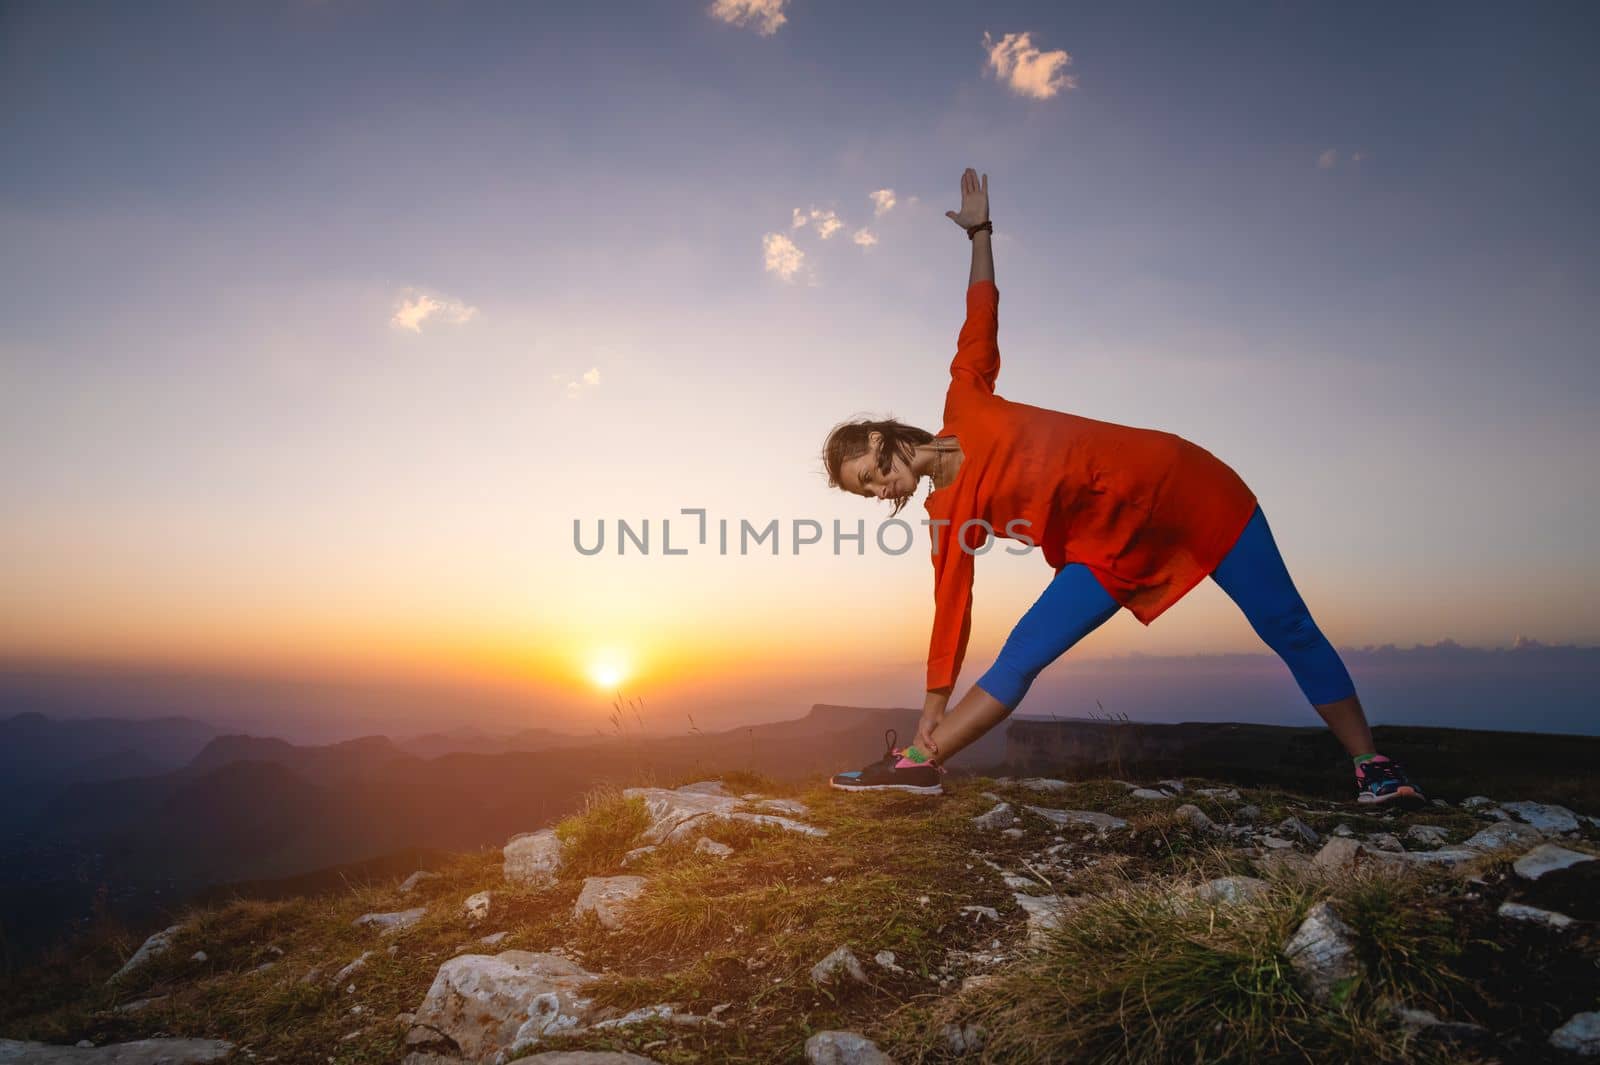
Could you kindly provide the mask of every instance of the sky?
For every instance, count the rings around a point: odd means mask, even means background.
[[[618,686],[672,719],[698,708],[714,721],[819,701],[919,704],[932,603],[926,532],[902,555],[876,549],[880,506],[829,489],[817,456],[826,431],[848,416],[891,413],[936,432],[963,302],[970,246],[948,219],[966,165],[989,174],[1001,312],[999,393],[1013,400],[1180,434],[1220,456],[1254,488],[1300,591],[1336,646],[1599,644],[1597,529],[1597,111],[1592,18],[1581,5],[860,4],[773,0],[574,5],[326,2],[4,5],[0,27],[0,659],[16,669],[314,676],[512,693],[439,708],[441,722],[477,713],[509,725],[559,724],[603,709]],[[1263,646],[1221,589],[1206,581],[1148,628],[1123,612],[1069,653],[1072,660],[1259,653]],[[1051,575],[1040,553],[979,559],[966,684],[975,679]],[[780,554],[714,551],[718,521],[780,524]],[[617,554],[618,521],[650,521],[652,551]],[[697,529],[685,508],[704,508],[712,535],[682,556],[662,553],[663,521],[679,549]],[[867,524],[866,550],[831,552],[833,521]],[[574,523],[588,542],[607,525],[607,549],[590,557],[575,549]],[[797,520],[825,529],[821,545],[795,545]]]

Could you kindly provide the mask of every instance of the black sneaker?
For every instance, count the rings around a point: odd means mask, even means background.
[[[915,763],[902,757],[902,751],[894,746],[898,734],[890,728],[885,734],[887,751],[879,760],[860,770],[835,773],[829,781],[833,788],[850,791],[887,790],[911,792],[921,794],[942,794],[941,769],[929,763]]]
[[[1420,788],[1410,781],[1403,767],[1397,762],[1380,755],[1356,766],[1358,788],[1357,801],[1362,804],[1380,804],[1410,808],[1424,806],[1427,801]]]

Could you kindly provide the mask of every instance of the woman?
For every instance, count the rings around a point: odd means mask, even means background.
[[[961,210],[947,213],[973,243],[966,317],[954,361],[939,435],[892,420],[842,423],[829,434],[822,453],[830,484],[852,493],[893,502],[897,514],[926,475],[934,484],[925,504],[931,519],[936,606],[929,651],[925,705],[913,745],[896,749],[863,770],[836,774],[831,784],[846,790],[942,791],[939,766],[1013,712],[1040,671],[1125,606],[1146,626],[1209,574],[1240,607],[1257,633],[1287,664],[1303,692],[1353,759],[1360,802],[1416,805],[1424,800],[1398,763],[1378,754],[1350,676],[1295,590],[1254,494],[1231,468],[1202,448],[1170,433],[1127,427],[1005,400],[994,393],[999,366],[997,314],[987,183],[969,168],[961,178]],[[992,535],[1038,545],[1056,576],[1010,634],[997,661],[947,715],[946,709],[968,642],[974,557]]]

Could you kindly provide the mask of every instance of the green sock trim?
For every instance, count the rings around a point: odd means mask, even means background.
[[[1358,766],[1377,757],[1377,752],[1373,752],[1364,754],[1353,756],[1353,763]]]
[[[919,764],[927,763],[929,759],[927,755],[914,745],[903,748],[902,756]]]

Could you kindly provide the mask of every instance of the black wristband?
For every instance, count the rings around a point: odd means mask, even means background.
[[[987,220],[981,223],[966,227],[966,232],[970,240],[974,239],[977,232],[988,232],[992,234],[992,221]]]

